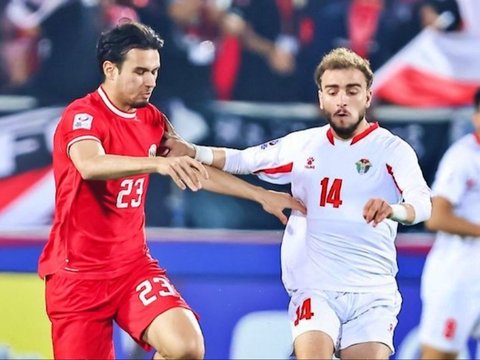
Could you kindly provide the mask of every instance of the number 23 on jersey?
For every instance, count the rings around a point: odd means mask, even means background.
[[[125,179],[121,182],[120,186],[121,190],[119,192],[117,196],[116,205],[117,208],[128,208],[130,207],[135,208],[141,206],[142,197],[144,190],[144,178],[140,178],[136,179]]]

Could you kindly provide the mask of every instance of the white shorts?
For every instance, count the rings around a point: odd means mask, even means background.
[[[446,288],[443,292],[439,290],[426,292],[422,295],[423,309],[420,324],[420,339],[421,343],[438,349],[447,352],[460,352],[467,344],[469,337],[473,337],[480,338],[480,299],[467,291],[449,291]]]
[[[289,317],[291,324],[293,341],[300,335],[309,331],[321,331],[330,336],[333,342],[338,357],[339,351],[352,345],[367,342],[378,342],[386,344],[394,353],[393,338],[394,330],[397,324],[397,318],[401,305],[402,300],[398,290],[391,293],[357,293],[326,291],[310,291],[293,294],[289,306]]]

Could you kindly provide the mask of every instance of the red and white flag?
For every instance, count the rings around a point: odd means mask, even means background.
[[[458,32],[445,32],[428,29],[424,30],[405,47],[393,57],[375,73],[375,78],[372,88],[376,97],[391,103],[404,106],[421,107],[433,107],[466,106],[471,105],[474,93],[480,85],[480,32],[468,18],[464,18],[465,30]],[[458,2],[461,10],[468,7],[470,15],[472,11],[480,16],[480,1],[462,0]],[[471,9],[472,5],[475,9]]]

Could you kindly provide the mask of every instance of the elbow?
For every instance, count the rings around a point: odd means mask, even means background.
[[[95,172],[93,166],[87,163],[89,162],[86,162],[79,164],[76,167],[82,179],[87,181],[90,180],[98,180],[98,177]]]
[[[84,169],[77,169],[83,181],[84,180],[95,180],[95,176],[94,175],[91,171]]]
[[[441,224],[443,222],[436,217],[432,217],[425,221],[425,228],[431,231],[435,232],[440,230]]]

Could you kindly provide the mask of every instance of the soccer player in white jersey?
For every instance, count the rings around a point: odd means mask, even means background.
[[[347,49],[339,48],[326,55],[316,69],[315,77],[319,90],[320,107],[328,121],[327,125],[292,133],[284,137],[258,146],[240,150],[196,146],[183,142],[173,134],[170,144],[172,155],[179,152],[193,156],[203,162],[236,174],[252,173],[269,182],[283,184],[290,183],[293,196],[303,202],[307,208],[306,216],[293,210],[284,233],[281,253],[283,282],[291,298],[289,309],[295,354],[298,359],[330,358],[335,353],[343,359],[363,358],[376,359],[387,359],[394,350],[392,339],[401,302],[395,277],[397,270],[395,244],[397,223],[414,224],[428,219],[431,212],[430,190],[423,177],[415,152],[406,142],[375,123],[369,123],[365,117],[372,96],[370,88],[373,76],[368,61]]]
[[[480,337],[480,184],[480,88],[474,98],[474,113],[472,119],[475,129],[474,133],[465,136],[456,142],[447,150],[440,163],[433,186],[433,208],[432,217],[426,224],[429,229],[437,232],[436,240],[427,258],[422,278],[422,293],[423,309],[420,328],[420,338],[422,345],[422,359],[456,359],[460,351],[465,347],[470,336]]]

